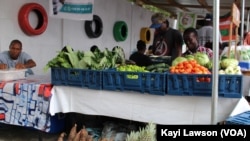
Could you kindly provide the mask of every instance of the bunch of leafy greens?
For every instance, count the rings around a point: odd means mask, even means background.
[[[54,67],[59,68],[72,68],[83,69],[100,70],[112,68],[115,68],[118,63],[121,64],[125,64],[125,60],[124,51],[122,54],[121,49],[114,49],[111,51],[106,48],[105,47],[104,51],[99,51],[101,50],[97,49],[93,52],[91,51],[74,51],[70,46],[66,46],[63,51],[58,52],[58,53],[54,58],[49,61],[48,62],[44,68],[44,71],[46,71],[50,68]]]

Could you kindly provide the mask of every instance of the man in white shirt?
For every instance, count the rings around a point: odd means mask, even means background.
[[[204,26],[199,29],[198,32],[198,40],[200,45],[205,46],[206,43],[212,43],[213,41],[213,22],[212,18],[213,19],[211,14],[207,14],[204,20]],[[221,36],[222,35],[218,35],[220,36],[220,43],[222,43]]]

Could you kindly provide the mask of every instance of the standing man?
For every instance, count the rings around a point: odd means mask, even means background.
[[[213,20],[212,20],[213,18],[211,14],[206,14],[206,16],[204,20],[204,26],[201,27],[198,31],[198,40],[200,45],[203,46],[210,48],[212,48],[213,38]],[[219,41],[220,43],[218,44],[222,44],[221,34],[219,34],[220,41]]]
[[[9,50],[8,51],[4,51],[1,53],[0,54],[0,70],[9,69],[13,68],[16,69],[29,69],[35,67],[36,65],[35,61],[32,59],[30,55],[24,52],[22,52],[22,45],[21,41],[17,40],[12,40],[9,46]]]
[[[153,43],[153,52],[155,55],[164,56],[171,56],[171,58],[170,62],[167,63],[170,65],[171,65],[173,60],[177,57],[181,56],[182,54],[182,47],[183,41],[182,34],[177,30],[170,27],[169,26],[169,22],[170,21],[166,20],[161,24],[160,31],[156,34],[155,35]]]

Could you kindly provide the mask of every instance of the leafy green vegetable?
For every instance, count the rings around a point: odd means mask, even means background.
[[[227,58],[220,61],[220,66],[222,69],[226,69],[227,67],[232,66],[233,67],[238,66],[239,63],[238,60],[237,60],[233,58]]]
[[[117,54],[116,59],[117,61],[116,62],[121,64],[124,65],[126,61],[125,56],[125,54],[123,48],[119,46],[115,46],[112,50],[114,54]]]
[[[186,60],[193,60],[194,59],[194,55],[189,54],[191,55],[187,55],[183,56],[188,59]]]
[[[174,66],[181,62],[186,61],[187,61],[187,58],[183,57],[180,56],[180,57],[175,58],[172,63],[172,66]]]
[[[70,46],[66,46],[67,52],[64,53],[67,54],[70,62],[71,63],[73,68],[79,68],[78,64],[79,62],[78,53],[74,51],[73,50]]]
[[[209,58],[207,54],[205,53],[197,52],[194,54],[194,58],[197,62],[198,63],[203,66],[205,66],[208,62],[209,64]]]
[[[45,72],[46,71],[51,67],[71,68],[87,69],[98,70],[107,69],[116,67],[118,63],[121,64],[125,64],[125,56],[123,51],[121,47],[114,48],[111,52],[108,48],[105,48],[104,51],[97,49],[94,51],[75,51],[69,46],[65,46],[54,58],[49,61],[48,62],[44,68]]]

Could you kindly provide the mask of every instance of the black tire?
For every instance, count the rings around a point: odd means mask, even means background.
[[[128,29],[127,24],[123,21],[117,21],[114,25],[113,30],[113,34],[116,41],[125,41],[128,35]]]
[[[85,31],[88,37],[91,38],[96,38],[100,37],[103,31],[103,23],[100,17],[96,15],[95,16],[94,14],[93,19],[92,21],[85,21]],[[95,23],[95,27],[94,30],[92,24]]]

